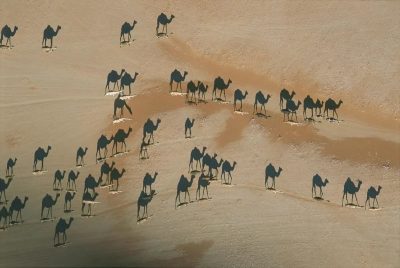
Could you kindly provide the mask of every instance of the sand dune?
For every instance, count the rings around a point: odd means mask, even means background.
[[[6,192],[8,200],[29,196],[26,207],[22,212],[24,221],[0,233],[2,245],[0,266],[150,266],[263,267],[397,267],[400,262],[399,181],[400,156],[399,93],[399,3],[395,1],[344,2],[286,1],[176,1],[7,1],[0,1],[0,25],[18,26],[19,30],[13,38],[13,49],[0,49],[0,156],[0,177],[5,178],[5,164],[9,157],[18,157],[15,176]],[[221,184],[220,177],[208,187],[210,200],[195,201],[198,176],[189,191],[192,203],[174,208],[178,180],[182,174],[187,175],[190,151],[196,146],[231,162],[237,161],[231,186]],[[107,188],[96,188],[99,195],[92,209],[93,217],[82,217],[80,211],[85,178],[90,174],[98,180],[101,163],[95,163],[96,140],[103,134],[109,138],[119,129],[126,130],[131,126],[133,130],[126,142],[128,152],[105,160],[126,172],[120,180],[118,194],[110,194]],[[309,93],[313,98],[343,100],[343,106],[338,110],[340,122],[331,122],[319,117],[314,123],[303,122],[302,109],[297,113],[299,124],[286,124],[279,110],[279,92],[283,87],[297,92],[293,99],[302,101]],[[41,223],[40,219],[41,201],[45,194],[56,195],[52,188],[56,169],[80,171],[71,213],[63,213],[65,189],[53,209],[54,220]],[[124,120],[113,121],[113,104],[115,96],[104,96],[107,74],[112,70],[119,72],[123,68],[131,74],[140,73],[132,89],[135,97],[126,99],[134,114],[124,113]],[[176,68],[189,73],[182,86],[186,92],[186,82],[200,80],[209,85],[206,103],[188,104],[185,96],[168,94],[170,73]],[[368,187],[382,185],[379,197],[380,210],[342,207],[343,185],[347,177],[364,181],[357,196],[360,205],[364,205]],[[148,206],[149,219],[136,223],[137,204],[144,174],[160,173],[152,187],[158,192]],[[139,160],[143,124],[149,119],[162,121],[154,136],[155,144],[148,147],[149,159]],[[227,105],[210,101],[213,82],[217,75],[233,81],[227,92]],[[68,243],[62,247],[53,247],[54,231],[58,218],[76,218],[68,231]],[[40,48],[43,30],[48,24],[62,27],[54,42],[57,49],[48,54]],[[155,33],[156,19],[160,12],[176,15],[168,37],[156,38]],[[255,93],[260,90],[273,96],[266,106],[268,118],[258,117],[252,113]],[[311,198],[311,178],[317,173],[330,180],[321,202]],[[36,148],[53,146],[44,163],[45,173],[32,175],[33,154]],[[277,191],[266,191],[264,185],[265,166],[270,163],[284,170],[276,180]],[[133,33],[134,42],[127,46],[119,46],[119,35],[122,22],[138,20]],[[233,91],[238,88],[249,93],[243,104],[244,114],[233,113]],[[86,165],[80,168],[75,167],[76,150],[80,146],[89,148],[85,159]],[[196,119],[191,139],[184,138],[184,123],[187,117]]]

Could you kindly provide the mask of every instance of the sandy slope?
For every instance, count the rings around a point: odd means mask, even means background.
[[[399,180],[400,157],[399,122],[399,3],[394,1],[364,2],[267,1],[218,2],[104,1],[31,1],[0,1],[0,24],[19,25],[19,30],[13,40],[14,50],[0,49],[0,162],[4,164],[10,156],[18,156],[16,175],[7,192],[8,198],[30,196],[23,216],[26,222],[1,233],[0,266],[80,266],[85,265],[214,266],[395,267],[400,263]],[[96,217],[82,218],[79,212],[84,179],[89,173],[98,178],[100,166],[94,162],[96,142],[101,133],[109,136],[121,127],[126,130],[130,126],[134,129],[127,142],[130,153],[114,158],[117,168],[127,170],[120,184],[122,193],[113,196],[105,189],[98,189],[100,203],[94,207]],[[53,248],[52,241],[56,222],[39,223],[41,198],[47,193],[55,195],[52,186],[54,172],[58,169],[74,170],[75,152],[80,145],[89,147],[86,167],[79,169],[78,193],[73,203],[75,221],[68,233],[69,244],[62,248]],[[189,152],[194,147],[207,146],[207,152],[237,163],[231,187],[213,181],[209,188],[210,199],[174,209],[177,182],[181,174],[187,174]],[[204,79],[211,87],[214,77],[221,75],[234,81],[227,93],[232,102],[232,89],[239,88],[250,91],[244,106],[245,115],[234,114],[232,106],[214,103],[187,105],[184,98],[168,95],[169,74],[175,68],[189,71],[189,79]],[[279,109],[279,91],[283,86],[297,91],[296,99],[302,100],[308,94],[316,97],[342,99],[345,104],[339,109],[340,123],[318,122],[310,124],[291,125],[283,122]],[[128,101],[133,109],[132,120],[112,125],[112,97],[103,95],[107,72],[122,69],[140,74],[134,86],[136,97]],[[368,186],[383,186],[379,201],[383,210],[373,211],[340,207],[343,184],[348,177],[364,180],[357,198],[364,203]],[[158,193],[149,206],[150,220],[136,224],[136,204],[145,172],[160,172],[154,187]],[[143,123],[149,118],[163,120],[155,136],[156,144],[149,148],[150,160],[137,160]],[[251,116],[254,94],[260,89],[273,95],[266,109],[272,117],[265,119]],[[55,41],[56,51],[48,54],[40,49],[42,30],[47,24],[63,26]],[[45,162],[46,174],[35,177],[31,172],[34,149],[50,144],[53,148]],[[271,162],[284,169],[277,181],[278,193],[263,190],[264,167]],[[172,33],[168,39],[155,38],[155,18],[162,11],[177,16],[169,28]],[[325,191],[326,202],[311,200],[311,178],[317,172],[331,181]],[[122,22],[138,20],[132,46],[119,48],[119,30]],[[187,116],[196,118],[192,139],[184,139],[183,123]],[[53,212],[55,216],[70,217],[63,212],[63,193]],[[197,184],[197,177],[189,193],[194,201]],[[3,166],[0,175],[5,177]]]

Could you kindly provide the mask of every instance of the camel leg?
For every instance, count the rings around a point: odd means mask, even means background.
[[[55,241],[56,239],[57,233],[56,231],[54,237],[53,241],[54,245],[56,245]]]
[[[378,209],[379,207],[378,199],[376,197],[374,200],[374,203],[376,199],[377,207]]]
[[[357,200],[357,196],[358,195],[354,194],[357,202],[358,207],[359,206],[358,199]]]
[[[323,194],[321,185],[319,188],[320,188],[320,196],[322,199]]]
[[[232,177],[230,171],[228,174],[228,179],[230,185],[232,182]],[[230,177],[230,182],[229,180]]]
[[[224,99],[226,102],[226,93],[224,89]]]
[[[205,187],[207,195],[207,199],[209,199],[208,188],[207,186]]]
[[[242,99],[241,102],[240,111],[242,111]]]
[[[41,214],[41,219],[43,219],[43,213],[44,207],[42,207]]]
[[[189,204],[191,202],[190,195],[189,191],[187,189],[186,193],[187,192],[189,200]],[[185,198],[185,200],[186,200],[186,199]]]
[[[276,189],[275,186],[275,177],[272,178],[273,182],[273,189],[275,190]]]
[[[41,163],[41,171],[43,171],[43,164],[44,160],[42,160]]]

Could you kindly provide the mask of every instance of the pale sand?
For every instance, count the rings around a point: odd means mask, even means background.
[[[114,1],[28,2],[0,1],[1,24],[18,25],[19,29],[13,40],[13,50],[0,50],[0,146],[1,177],[5,176],[5,163],[9,157],[17,156],[16,176],[7,190],[7,198],[29,196],[27,207],[22,211],[25,222],[0,233],[2,243],[0,266],[184,266],[229,267],[233,266],[328,267],[397,267],[400,262],[400,199],[399,77],[400,4],[395,1],[358,2],[322,1],[208,2]],[[207,152],[237,163],[231,187],[213,181],[209,188],[210,199],[174,209],[177,182],[181,174],[187,174],[190,149],[207,146]],[[128,170],[120,182],[120,194],[109,194],[107,188],[97,189],[100,194],[92,210],[96,216],[87,219],[80,216],[83,181],[89,173],[98,179],[100,164],[95,163],[96,142],[101,133],[110,136],[118,129],[132,127],[133,131],[127,141],[129,153],[107,160],[116,162],[116,168]],[[73,213],[63,214],[64,190],[53,211],[55,217],[74,217],[66,247],[54,248],[52,243],[56,221],[39,223],[41,199],[47,193],[56,196],[51,186],[56,169],[79,170],[81,174],[77,181],[78,192],[72,203]],[[279,108],[279,92],[282,87],[297,91],[294,100],[302,100],[309,93],[312,97],[341,99],[345,102],[338,111],[341,123],[330,123],[321,118],[315,123],[303,123],[302,110],[298,113],[299,125],[284,123]],[[133,87],[135,97],[127,100],[133,111],[132,117],[126,110],[123,117],[130,119],[113,124],[112,114],[113,96],[103,96],[107,73],[113,69],[141,73]],[[188,79],[203,80],[210,86],[206,104],[187,105],[184,96],[169,96],[169,75],[174,68],[189,71]],[[364,205],[367,188],[379,185],[383,187],[379,200],[382,210],[373,211],[341,207],[343,183],[349,177],[364,180],[357,198]],[[243,106],[244,116],[233,112],[232,104],[211,103],[212,81],[219,75],[234,82],[227,91],[227,100],[232,103],[233,90],[239,88],[250,93]],[[158,193],[148,207],[149,219],[136,224],[136,208],[144,174],[160,172],[153,187]],[[149,118],[163,120],[154,136],[156,144],[148,148],[150,160],[138,160],[143,124]],[[54,42],[58,49],[49,54],[40,49],[42,31],[47,24],[63,26]],[[49,143],[53,148],[45,162],[46,174],[32,176],[33,151],[39,146],[46,147]],[[284,170],[275,183],[280,192],[264,191],[264,169],[270,161]],[[177,16],[169,28],[170,38],[155,38],[155,20],[160,11]],[[254,96],[259,89],[273,95],[266,107],[269,119],[252,116]],[[326,201],[316,201],[311,198],[311,178],[316,172],[331,182],[324,190]],[[139,21],[133,33],[135,40],[130,46],[120,47],[118,42],[120,27],[125,20],[132,23],[133,19]],[[86,166],[75,169],[75,153],[79,146],[87,146]],[[187,117],[196,118],[192,139],[184,139],[184,122]],[[195,200],[197,177],[190,190],[191,198]]]

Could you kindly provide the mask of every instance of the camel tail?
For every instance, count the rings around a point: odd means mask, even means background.
[[[132,111],[130,107],[125,103],[125,106],[131,115],[132,115]]]

